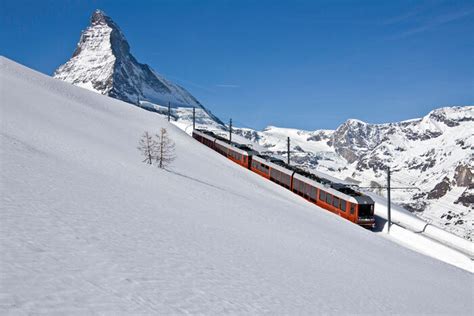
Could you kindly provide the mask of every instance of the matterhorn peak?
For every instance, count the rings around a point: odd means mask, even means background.
[[[170,103],[172,107],[194,107],[201,108],[208,117],[220,124],[222,123],[209,112],[185,89],[169,81],[152,70],[148,65],[139,63],[130,52],[130,47],[124,35],[116,23],[107,14],[100,10],[95,10],[91,17],[90,24],[82,33],[76,49],[70,60],[55,71],[54,77],[84,88],[137,105],[145,103],[166,106]]]
[[[96,9],[92,15],[91,18],[91,24],[95,25],[96,24],[106,24],[112,21],[107,15],[105,12],[99,9]]]
[[[121,39],[126,42],[125,38],[117,24],[103,11],[98,9],[96,10],[95,10],[90,19],[90,27],[100,27],[98,28],[105,26],[111,28],[113,32],[119,33],[115,35],[120,35]]]

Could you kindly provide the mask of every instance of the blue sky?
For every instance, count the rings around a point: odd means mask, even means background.
[[[432,109],[443,106],[474,104],[474,1],[216,1],[44,1],[0,0],[0,54],[49,75],[71,56],[82,30],[86,28],[91,14],[97,8],[104,10],[119,25],[129,41],[132,52],[139,61],[148,64],[160,73],[185,87],[215,114],[225,120],[232,117],[236,125],[259,128],[271,125],[309,129],[335,128],[350,117],[373,123],[397,121],[422,116]]]

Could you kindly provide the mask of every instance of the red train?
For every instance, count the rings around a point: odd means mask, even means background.
[[[325,178],[289,165],[285,163],[281,160],[262,155],[244,145],[233,143],[209,131],[203,130],[193,130],[193,137],[195,139],[235,162],[252,171],[290,190],[311,202],[348,220],[364,227],[371,228],[375,227],[374,208],[374,201],[368,196],[354,190],[346,185],[334,182]]]

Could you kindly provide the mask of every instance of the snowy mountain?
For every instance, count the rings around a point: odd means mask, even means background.
[[[315,170],[322,171],[340,179],[366,186],[386,186],[386,170],[389,166],[392,171],[392,186],[419,188],[410,190],[393,190],[392,195],[394,201],[423,218],[454,233],[472,241],[472,230],[474,223],[474,187],[473,183],[474,149],[474,106],[440,108],[432,111],[423,118],[395,123],[381,124],[369,124],[358,120],[350,119],[335,130],[307,131],[273,127],[269,127],[262,131],[256,131],[248,129],[239,129],[235,132],[260,144],[273,154],[286,155],[286,138],[290,136],[292,145],[292,162]],[[375,190],[384,196],[386,190]]]
[[[120,100],[138,105],[150,110],[166,112],[169,101],[173,109],[173,119],[179,120],[179,113],[192,114],[192,107],[198,108],[197,118],[204,123],[222,124],[219,119],[210,113],[201,103],[182,87],[173,83],[157,73],[147,65],[139,63],[130,52],[130,47],[124,35],[116,23],[102,11],[96,9],[91,18],[90,24],[82,34],[71,59],[55,71],[54,77],[101,94],[107,95]]]
[[[197,142],[161,117],[118,100],[69,85],[0,57],[1,169],[0,216],[1,314],[315,314],[472,314],[472,274],[393,243],[389,237],[363,229],[310,203],[273,183],[239,166]],[[166,127],[176,144],[176,162],[166,171],[144,164],[136,146],[144,130],[153,132]]]

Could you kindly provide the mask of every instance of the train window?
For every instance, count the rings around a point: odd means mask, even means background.
[[[355,205],[351,203],[350,206],[350,214],[354,214],[355,210]]]
[[[303,194],[302,193],[304,189],[304,183],[301,181],[299,181],[298,192],[299,194]]]
[[[282,177],[282,173],[280,171],[276,171],[275,173],[275,177],[280,181],[283,179],[281,179]]]
[[[339,208],[339,199],[338,197],[334,197],[333,200],[333,206],[337,208]]]
[[[285,175],[285,183],[288,188],[291,186],[291,177],[289,175]]]
[[[373,216],[371,213],[371,205],[366,204],[364,205],[360,204],[358,208],[358,217],[361,218],[367,218]]]
[[[310,195],[311,199],[315,201],[316,201],[317,189],[315,187],[311,186]]]
[[[319,199],[325,201],[326,197],[326,192],[322,190],[320,190]]]
[[[344,213],[346,210],[346,201],[341,199],[341,209]]]
[[[326,196],[326,203],[331,204],[332,200],[332,195],[327,193]]]
[[[299,181],[296,179],[294,179],[293,182],[293,192],[298,192],[299,185]]]

